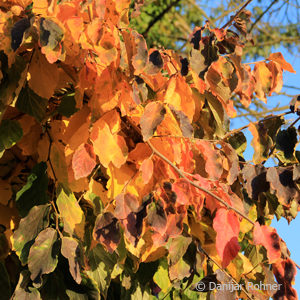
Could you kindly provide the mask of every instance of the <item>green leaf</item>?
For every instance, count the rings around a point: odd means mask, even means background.
[[[75,292],[71,290],[66,290],[66,294],[68,295],[69,299],[76,300],[89,300],[89,297],[85,294],[80,294]]]
[[[55,254],[53,250],[53,246],[57,238],[57,233],[55,229],[51,228],[47,228],[40,232],[30,250],[28,260],[28,268],[31,273],[31,277],[30,275],[31,280],[39,283],[41,280],[40,276],[44,274],[48,274],[54,271],[57,265],[58,261],[57,254]]]
[[[166,293],[171,286],[172,286],[169,278],[168,269],[168,264],[166,259],[161,259],[158,269],[154,275],[153,279],[155,283],[159,286],[163,293]]]
[[[16,252],[16,254],[20,257],[23,249],[26,244],[36,238],[36,237],[42,230],[48,226],[49,222],[49,205],[47,204],[45,205],[34,206],[29,212],[27,216],[20,221],[18,228],[14,233],[12,237],[12,242],[13,248]],[[24,265],[27,261],[27,256],[25,262],[22,258],[22,262]]]
[[[85,217],[83,212],[74,195],[71,191],[65,191],[63,187],[59,186],[57,190],[58,197],[57,200],[57,205],[62,219],[64,224],[64,231],[72,235],[74,234],[83,239],[84,233],[85,221]]]
[[[176,264],[182,257],[186,252],[188,248],[188,247],[192,241],[192,239],[191,237],[179,236],[175,238],[174,238],[170,241],[169,248],[169,263],[172,265]]]
[[[68,259],[69,263],[69,269],[72,276],[76,283],[80,284],[81,280],[80,269],[80,265],[79,260],[80,250],[78,242],[74,239],[70,237],[63,237],[62,239],[61,252],[64,257]]]
[[[46,114],[46,107],[47,109],[48,100],[39,96],[32,91],[29,87],[24,87],[21,91],[17,100],[16,105],[17,109],[22,112],[32,116],[39,122],[40,122],[45,118]]]
[[[214,96],[211,93],[205,92],[204,96],[213,115],[216,125],[215,134],[219,137],[223,137],[225,133],[227,133],[229,129],[229,120],[227,114],[222,105],[220,101]]]
[[[76,112],[79,110],[76,107],[76,103],[74,95],[75,95],[74,92],[73,94],[65,95],[61,100],[61,102],[57,109],[58,113],[59,113],[64,116],[69,118],[71,116]]]
[[[245,135],[240,131],[235,134],[229,137],[228,141],[233,148],[235,149],[238,155],[243,156],[243,154],[246,149],[247,145],[247,141]]]
[[[44,162],[42,162],[36,165],[35,165],[31,172],[31,173],[27,179],[27,183],[23,187],[16,195],[16,205],[22,218],[25,217],[33,206],[40,205],[48,203],[48,197],[47,193],[48,187],[47,164]]]
[[[117,256],[115,253],[111,254],[107,253],[102,246],[99,244],[89,252],[88,255],[88,259],[90,267],[90,270],[86,271],[87,275],[97,282],[100,291],[103,296],[106,297],[107,291],[110,284],[111,278],[111,274],[115,265],[117,261]]]
[[[4,263],[0,261],[0,283],[1,299],[4,300],[9,300],[11,295],[11,288],[9,276]]]
[[[18,122],[14,120],[3,120],[0,125],[0,152],[11,147],[22,138],[23,134],[22,128]]]

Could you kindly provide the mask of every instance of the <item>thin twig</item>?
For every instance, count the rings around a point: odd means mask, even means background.
[[[252,0],[249,0],[245,2],[245,3],[238,11],[234,16],[231,16],[230,20],[221,28],[224,29],[225,29],[231,25],[235,18],[237,18],[247,5],[251,3],[249,2],[252,2]]]
[[[223,140],[227,139],[230,136],[236,133],[245,129],[250,125],[248,124],[246,125],[245,125],[239,128],[233,130],[227,133],[222,139]],[[284,116],[288,114],[290,114],[293,112],[289,111],[288,112],[280,113],[282,114],[275,115],[268,117],[268,119],[273,118]],[[251,122],[252,124],[256,124],[262,121],[263,120],[259,120],[255,122]]]
[[[201,190],[207,194],[211,196],[221,203],[228,209],[230,209],[234,211],[243,218],[245,219],[253,225],[255,224],[251,219],[237,209],[233,207],[226,202],[222,199],[207,189],[200,186],[191,180],[186,177],[181,170],[174,165],[171,161],[162,154],[152,145],[150,141],[145,142],[147,143],[154,153],[167,163],[172,167],[173,167],[178,174],[184,179],[192,185],[197,188]]]
[[[255,26],[262,18],[271,8],[277,1],[278,3],[278,0],[274,0],[259,16],[251,26],[249,30],[249,34],[252,31]]]
[[[57,180],[57,178],[55,173],[54,168],[51,161],[50,157],[52,144],[53,142],[53,140],[48,130],[47,124],[46,122],[45,130],[48,136],[49,140],[49,144],[48,155],[47,160],[49,163],[54,177],[55,183]]]

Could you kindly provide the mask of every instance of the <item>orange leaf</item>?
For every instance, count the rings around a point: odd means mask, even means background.
[[[163,120],[166,110],[161,102],[151,102],[146,105],[144,113],[142,117],[141,118],[140,123],[142,134],[145,142],[146,141],[154,134],[154,133],[157,127]]]
[[[253,234],[253,238],[254,244],[259,245],[263,245],[267,250],[267,254],[269,261],[269,263],[275,263],[281,257],[280,240],[280,239],[275,228],[270,227],[265,225],[261,226],[257,221],[254,226]]]
[[[139,206],[139,202],[135,195],[129,194],[131,193],[125,193],[127,194],[121,193],[123,194],[119,194],[116,198],[116,207],[114,212],[115,216],[119,219],[126,219],[130,213],[134,212],[138,212]]]
[[[58,83],[59,77],[59,72],[57,64],[50,64],[44,55],[40,51],[36,50],[33,55],[28,71],[30,75],[30,79],[28,83],[30,88],[37,94],[42,97],[48,99],[54,94],[54,91]]]
[[[286,61],[283,56],[281,52],[276,52],[278,53],[273,53],[269,56],[268,60],[270,60],[278,63],[282,68],[283,69],[292,73],[296,73],[296,72],[293,68],[291,64],[287,62]]]
[[[231,260],[235,258],[239,251],[240,247],[238,243],[239,227],[239,222],[238,218],[235,213],[224,208],[220,208],[217,212],[215,217],[213,221],[213,227],[217,234],[216,239],[216,248],[218,253],[222,260],[222,267],[224,268],[228,266]]]
[[[87,144],[81,144],[77,149],[74,154],[72,160],[72,166],[74,173],[75,180],[77,180],[80,178],[88,176],[92,171],[94,168],[96,164],[95,159],[96,158],[93,149],[91,145]]]
[[[125,140],[122,136],[114,135],[111,132],[109,127],[106,122],[102,121],[104,122],[100,123],[99,122],[99,126],[93,129],[90,137],[93,143],[94,150],[100,161],[103,166],[107,168],[111,161],[118,169],[126,162],[128,149],[127,148]]]
[[[142,163],[140,169],[142,173],[142,177],[145,184],[147,184],[150,180],[153,174],[153,162],[151,158],[146,158]]]
[[[270,93],[271,88],[272,78],[272,74],[270,70],[268,68],[266,63],[264,62],[258,62],[260,63],[256,63],[253,71],[253,75],[255,78],[256,83],[255,84],[255,92],[258,98],[267,104],[267,100],[266,95]]]

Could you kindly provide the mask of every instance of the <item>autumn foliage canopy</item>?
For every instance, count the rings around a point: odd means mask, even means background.
[[[295,72],[280,53],[273,53],[263,61],[252,64],[242,64],[242,52],[250,16],[247,11],[241,11],[222,28],[211,28],[209,23],[195,29],[190,39],[190,56],[184,58],[167,49],[148,49],[143,36],[129,27],[129,18],[138,13],[139,6],[131,7],[129,0],[53,1],[12,0],[1,1],[0,12],[0,229],[0,285],[3,299],[120,299],[208,299],[212,294],[218,299],[297,299],[297,294],[292,285],[297,269],[284,242],[270,225],[274,216],[286,218],[289,222],[295,218],[299,209],[300,155],[295,149],[298,131],[292,126],[286,127],[283,115],[271,115],[246,126],[253,136],[254,157],[251,163],[242,158],[246,147],[246,139],[241,129],[230,131],[230,118],[236,117],[235,102],[248,107],[254,97],[266,102],[267,98],[282,89],[282,71]],[[206,279],[221,283],[239,284],[243,287],[235,291],[197,291],[197,283]],[[280,286],[278,290],[246,288],[250,284],[275,283],[274,278]],[[270,157],[274,157],[279,165],[267,168],[263,163]]]

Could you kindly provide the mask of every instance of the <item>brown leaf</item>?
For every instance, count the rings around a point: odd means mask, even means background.
[[[281,66],[281,68],[292,73],[296,73],[297,72],[293,69],[292,65],[285,61],[285,60],[281,52],[276,52],[278,53],[273,53],[268,57],[268,61],[269,60],[273,61],[277,63]]]
[[[111,254],[116,249],[119,243],[121,237],[120,234],[118,221],[111,212],[106,212],[103,214],[98,216],[95,222],[95,225],[93,231],[93,236],[95,240],[99,242],[106,247],[106,248]]]
[[[139,207],[139,203],[137,197],[129,193],[124,194],[124,193],[120,194],[116,197],[116,207],[114,213],[115,217],[121,220],[127,218],[130,213],[134,212],[134,213],[138,212]]]
[[[270,181],[270,185],[273,192],[276,192],[277,197],[279,202],[285,206],[289,206],[292,200],[295,199],[299,199],[300,195],[300,194],[293,180],[293,171],[289,169],[282,167],[274,168],[276,167],[272,167],[268,169],[266,178],[269,183]]]
[[[151,102],[146,105],[143,116],[141,118],[140,123],[142,134],[145,142],[146,141],[154,134],[154,133],[158,125],[163,121],[166,110],[161,102]]]

